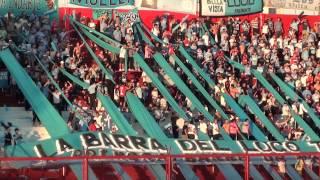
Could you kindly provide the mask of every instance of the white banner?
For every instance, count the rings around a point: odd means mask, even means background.
[[[224,16],[226,12],[225,7],[226,9],[226,2],[222,0],[202,0],[200,4],[201,14],[201,15],[206,16]]]
[[[186,13],[192,14],[196,14],[197,10],[197,0],[135,0],[135,6],[139,8],[140,9],[151,9],[163,11],[170,11]]]
[[[316,11],[320,11],[320,0],[269,0],[264,2],[266,7],[277,8],[281,8],[297,10],[303,10]]]
[[[200,12],[202,16],[233,16],[250,14],[260,12],[262,12],[262,0],[200,0]]]

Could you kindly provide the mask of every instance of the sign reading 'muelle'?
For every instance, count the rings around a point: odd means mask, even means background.
[[[134,5],[134,0],[70,0],[70,3],[73,4],[87,7],[100,8],[112,8],[120,6],[129,5]]]
[[[262,0],[200,0],[200,7],[201,15],[204,16],[232,16],[250,14],[260,12],[263,10],[263,4]]]
[[[89,155],[107,155],[107,153],[112,152],[116,154],[164,154],[168,153],[167,148],[174,149],[174,147],[178,147],[183,154],[200,154],[223,153],[232,153],[231,148],[227,146],[230,142],[223,140],[207,141],[195,140],[173,139],[165,140],[166,144],[160,143],[157,139],[132,136],[128,136],[117,134],[109,134],[102,132],[86,132],[82,133],[75,133],[59,138],[55,138],[39,142],[29,143],[25,143],[15,146],[10,146],[6,148],[6,153],[12,156],[36,156],[40,157],[53,156],[82,156],[84,151],[82,150],[87,150]],[[309,152],[319,152],[320,142],[291,141],[279,142],[239,141],[235,141],[243,152],[254,153],[273,153],[296,152],[306,151]]]

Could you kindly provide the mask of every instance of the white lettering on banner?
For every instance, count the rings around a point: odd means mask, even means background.
[[[0,72],[0,80],[8,80],[8,72],[7,71],[4,71]]]
[[[58,139],[56,140],[57,154],[59,155],[64,154],[66,152],[70,152],[74,151],[74,150],[71,145],[64,140],[62,139]]]
[[[262,5],[263,1],[261,0],[200,0],[200,11],[201,15],[206,16],[228,16],[243,15],[260,12],[263,10]]]
[[[119,155],[128,155],[133,154],[137,155],[146,154],[167,154],[169,147],[165,147],[165,145],[160,143],[157,139],[123,135],[117,134],[109,134],[101,132],[97,133],[89,132],[85,132],[77,135],[73,135],[67,138],[60,138],[53,140],[54,148],[47,145],[49,143],[38,144],[32,147],[36,155],[40,157],[45,157],[51,154],[64,155],[71,155],[78,156],[83,155],[83,150],[87,150],[90,154],[101,155],[105,155],[109,150]],[[303,144],[293,141],[275,142],[273,141],[269,142],[247,141],[233,141],[234,145],[238,146],[241,152],[256,153],[275,153],[296,152],[300,152],[300,149],[307,151],[319,152],[320,142],[310,142]],[[176,139],[169,143],[171,148],[177,147],[181,152],[181,154],[197,154],[232,153],[232,148],[226,143],[231,143],[231,142],[219,140],[220,141],[211,141],[184,139]],[[50,149],[47,153],[46,151]]]
[[[78,149],[72,146],[73,143],[69,142],[62,138],[55,140],[56,152],[59,156],[60,155],[70,152],[74,156],[78,156],[82,155],[82,150],[84,149],[92,152],[90,154],[96,154],[100,153],[100,155],[105,155],[106,151],[109,149],[119,154],[163,154],[167,153],[167,149],[160,143],[156,139],[139,137],[114,134],[99,133],[97,134],[89,132],[78,135],[82,148]],[[43,145],[39,144],[33,147],[35,152],[38,157],[46,157],[47,155],[44,150]],[[80,144],[77,141],[76,144]],[[94,152],[97,150],[98,152]]]
[[[200,5],[202,10],[201,10],[202,15],[206,15],[221,16],[225,14],[225,10],[226,2],[223,0],[202,0]]]
[[[37,11],[41,9],[40,4],[44,4],[39,2],[41,0],[0,0],[0,8],[14,9],[25,10],[33,10]]]
[[[140,21],[139,20],[140,18],[138,12],[136,11],[131,11],[124,13],[120,13],[116,12],[116,15],[120,17],[121,21],[122,22],[126,22],[130,20],[132,22]]]
[[[189,140],[177,140],[175,141],[181,151],[185,154],[194,154],[227,153],[231,153],[233,152],[229,149],[223,148],[218,147],[218,146],[215,141],[209,141]],[[300,150],[298,146],[293,142],[281,142],[283,143],[275,142],[260,142],[254,141],[253,144],[253,148],[248,148],[246,144],[240,141],[236,141],[238,145],[242,150],[244,152],[253,153],[257,152],[266,153],[282,153],[286,151],[293,152],[300,152]]]

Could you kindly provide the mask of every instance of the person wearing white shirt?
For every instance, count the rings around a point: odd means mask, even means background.
[[[188,132],[187,133],[188,139],[197,139],[196,132],[196,128],[194,124],[190,123],[188,126]]]
[[[101,17],[100,22],[100,32],[103,32],[101,33],[105,32],[108,27],[108,25],[106,21],[108,20],[104,17]]]
[[[262,33],[264,34],[268,34],[269,32],[269,27],[267,23],[264,23],[264,24],[262,28]]]
[[[214,140],[218,139],[220,135],[218,134],[220,134],[219,131],[219,126],[217,120],[213,120],[215,121],[212,123],[211,122],[212,130],[212,139]]]
[[[200,120],[199,127],[200,132],[205,133],[203,134],[207,134],[207,130],[208,128],[206,122],[204,120]]]
[[[53,99],[53,103],[55,107],[58,111],[61,115],[61,109],[62,111],[61,106],[61,92],[59,92],[56,88],[54,92],[52,92]]]
[[[88,88],[89,96],[90,100],[89,98],[90,102],[90,107],[94,109],[96,108],[95,102],[96,90],[97,84],[96,84],[94,79],[91,79],[90,86]]]
[[[319,58],[320,58],[320,46],[319,46],[316,52],[316,57]],[[320,41],[319,40],[319,42],[320,42]]]
[[[304,114],[308,112],[302,103],[299,103],[299,114],[302,118]]]
[[[277,41],[276,39],[278,47],[281,49],[283,49],[284,45],[284,42],[282,37],[281,35],[278,39],[277,37]]]
[[[140,86],[139,87],[138,82],[135,88],[135,93],[139,99],[142,99],[142,90]]]
[[[282,113],[283,119],[288,119],[286,118],[290,116],[290,109],[288,105],[289,104],[284,104],[282,108]]]
[[[124,70],[125,59],[127,56],[127,48],[125,45],[121,47],[120,50],[119,56],[120,60],[119,65],[119,71]]]
[[[155,24],[151,31],[154,35],[158,37],[160,33],[159,26],[156,24]]]
[[[273,47],[275,45],[276,41],[276,36],[275,35],[271,38],[270,38],[269,42],[271,47]]]
[[[96,25],[93,20],[92,18],[91,20],[88,24],[88,25],[91,29],[95,30],[96,26]],[[92,32],[91,30],[90,32]]]
[[[204,41],[205,46],[209,46],[209,43],[210,39],[209,41],[209,36],[208,32],[204,32],[206,33],[202,36],[202,38]]]
[[[55,64],[51,72],[51,73],[54,78],[54,79],[58,79],[59,71],[59,69]]]

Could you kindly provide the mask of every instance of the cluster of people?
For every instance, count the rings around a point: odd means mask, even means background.
[[[292,111],[297,114],[314,129],[316,128],[304,105],[299,101],[291,101],[271,78],[269,73],[273,72],[283,80],[314,109],[316,115],[320,116],[320,25],[310,25],[307,20],[300,17],[292,21],[289,31],[283,28],[283,23],[280,18],[274,20],[270,18],[263,20],[257,17],[251,20],[236,18],[222,18],[217,21],[210,18],[201,18],[179,21],[172,17],[165,15],[155,18],[150,29],[152,36],[148,37],[154,45],[153,47],[136,34],[135,22],[130,20],[123,21],[119,16],[112,18],[103,15],[98,21],[84,17],[75,19],[83,24],[104,34],[117,41],[119,45],[111,44],[121,50],[119,54],[108,51],[89,39],[85,40],[104,67],[114,75],[112,79],[106,76],[89,52],[87,48],[75,30],[60,28],[55,20],[50,21],[48,17],[33,14],[14,17],[11,12],[0,20],[0,39],[1,43],[10,47],[21,64],[44,94],[59,112],[68,111],[68,125],[72,131],[98,131],[103,130],[115,133],[119,130],[96,95],[100,93],[111,98],[131,123],[135,123],[134,118],[129,109],[125,97],[127,92],[133,92],[151,113],[169,137],[197,139],[199,133],[205,133],[213,139],[220,139],[222,129],[234,139],[254,139],[252,132],[252,121],[258,126],[269,140],[275,140],[259,117],[248,108],[243,109],[249,118],[240,119],[234,111],[228,105],[222,94],[227,93],[237,101],[240,96],[245,95],[251,96],[256,102],[269,120],[287,139],[296,140],[302,138],[305,133],[292,116]],[[203,104],[207,111],[214,115],[214,121],[211,122],[193,106],[193,102],[178,89],[175,83],[155,61],[153,57],[154,53],[161,53],[195,95]],[[144,60],[163,83],[179,105],[192,120],[188,121],[178,116],[144,70],[135,62],[133,57],[135,53],[141,54]],[[177,55],[228,116],[229,120],[225,119],[219,112],[215,110],[175,61],[172,55]],[[258,82],[255,76],[251,73],[250,69],[254,69],[263,74],[287,102],[283,105],[278,102],[274,95]],[[208,84],[192,66],[188,60],[178,50],[179,46],[183,46],[194,59],[199,66],[209,75],[216,85],[213,89]],[[57,88],[31,53],[37,55],[61,89]],[[90,86],[84,89],[67,77],[64,70]],[[242,64],[245,70],[241,71],[230,64],[229,60]],[[16,83],[12,77],[11,87],[16,87]],[[68,103],[66,99],[70,100],[72,106]],[[128,71],[124,70],[127,63]],[[34,122],[37,119],[34,113]],[[21,92],[17,92],[22,98]]]
[[[249,95],[254,99],[266,116],[280,131],[286,139],[297,140],[303,137],[305,131],[297,123],[292,115],[292,111],[304,119],[312,129],[317,130],[306,108],[300,100],[292,101],[272,79],[269,73],[274,73],[287,83],[315,111],[316,115],[320,115],[319,87],[320,81],[320,44],[319,40],[320,30],[320,23],[310,25],[307,20],[300,17],[293,19],[287,33],[280,17],[275,20],[268,18],[263,21],[258,17],[251,20],[230,17],[216,21],[209,18],[178,22],[173,19],[169,20],[166,16],[155,19],[151,32],[166,42],[170,49],[175,44],[183,44],[189,53],[204,70],[209,74],[216,84],[215,89],[210,89],[208,85],[194,69],[190,68],[209,92],[218,102],[229,116],[231,121],[223,121],[219,113],[214,112],[217,125],[213,123],[204,123],[198,116],[196,126],[192,125],[184,126],[187,132],[183,130],[182,134],[195,134],[194,129],[210,134],[216,134],[216,127],[221,127],[235,139],[244,138],[253,138],[251,133],[252,129],[249,119],[240,120],[229,107],[221,93],[227,93],[236,100],[242,95]],[[259,83],[256,77],[251,73],[250,69],[254,69],[262,74],[281,95],[287,102],[282,105],[266,87]],[[245,109],[251,120],[255,122],[270,140],[276,139],[268,131],[262,121],[249,109]],[[170,57],[170,51],[168,60],[176,69],[188,85],[193,89],[190,81]],[[243,65],[245,70],[241,71],[229,64],[229,59]],[[173,52],[188,65],[192,67],[190,63],[175,49]],[[177,25],[180,27],[172,34],[170,30]],[[194,91],[202,101],[206,102],[202,95]],[[207,27],[209,31],[204,31],[203,26]]]
[[[2,126],[5,130],[4,137],[4,146],[15,145],[19,144],[23,142],[23,137],[21,133],[20,132],[19,128],[15,127],[14,129],[13,125],[9,122],[7,123],[1,122],[1,128]],[[12,133],[12,130],[14,130],[14,133]]]

